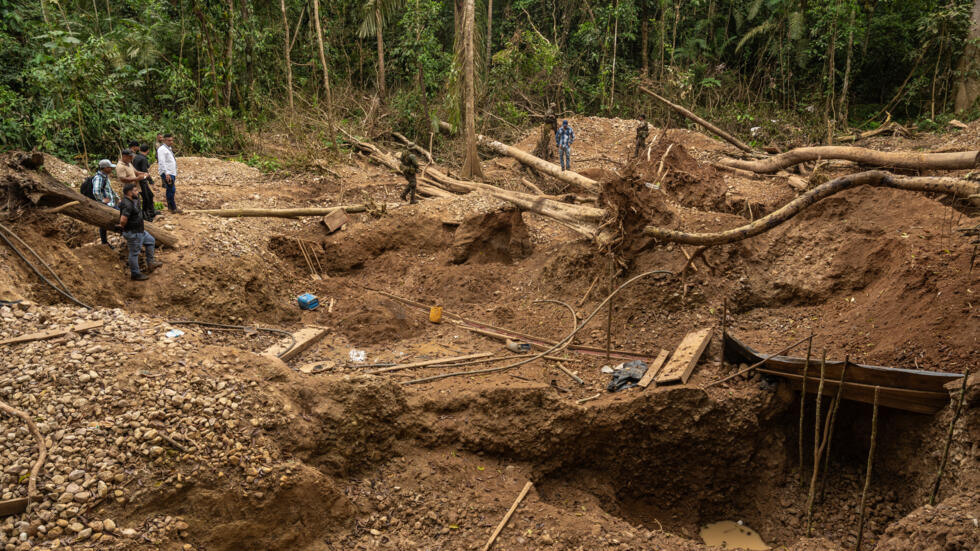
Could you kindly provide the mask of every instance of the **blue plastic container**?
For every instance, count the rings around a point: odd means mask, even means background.
[[[312,310],[318,307],[319,303],[317,297],[309,293],[298,296],[298,304],[301,309],[306,310]]]

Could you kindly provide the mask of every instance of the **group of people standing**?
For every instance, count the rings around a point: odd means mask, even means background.
[[[148,144],[131,141],[126,149],[121,150],[118,162],[114,164],[108,159],[99,160],[97,173],[92,177],[90,193],[83,185],[82,192],[91,198],[121,212],[117,228],[121,232],[128,245],[128,260],[132,279],[141,281],[149,278],[139,267],[139,253],[146,249],[146,273],[151,272],[163,264],[155,260],[155,239],[145,230],[144,221],[152,221],[161,213],[156,210],[154,204],[153,182],[149,175],[150,161],[148,156],[149,148]],[[166,204],[170,214],[179,212],[175,202],[177,169],[176,159],[172,148],[174,139],[172,134],[157,134],[156,157],[160,179],[165,191]],[[123,198],[118,196],[111,186],[110,175],[113,170],[122,186]],[[101,243],[110,247],[107,228],[99,228]]]

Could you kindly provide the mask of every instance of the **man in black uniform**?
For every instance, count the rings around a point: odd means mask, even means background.
[[[128,245],[128,258],[131,274],[131,279],[141,281],[148,279],[147,275],[141,272],[139,266],[139,256],[141,249],[146,248],[146,258],[147,272],[151,272],[163,264],[156,261],[154,256],[155,248],[155,240],[144,228],[144,224],[138,196],[137,185],[133,183],[125,184],[123,189],[124,197],[119,205],[120,211],[120,219],[119,224],[122,229],[122,234]]]
[[[556,106],[554,102],[551,102],[545,114],[545,123],[551,126],[552,134],[557,133],[558,127],[556,110]]]
[[[645,147],[649,132],[649,127],[645,115],[641,114],[638,117],[640,123],[636,130],[636,144],[634,156],[638,157]]]
[[[154,204],[154,195],[151,188],[152,181],[148,176],[139,182],[140,190],[141,208],[144,220],[152,222],[156,215]],[[148,144],[144,143],[138,146],[133,148],[135,155],[132,163],[135,169],[139,172],[149,173],[149,168],[150,164],[147,155],[149,148]]]
[[[410,194],[410,204],[416,204],[416,187],[417,189],[416,174],[419,167],[417,159],[407,147],[401,156],[401,170],[408,183],[401,194],[401,199],[404,201]]]

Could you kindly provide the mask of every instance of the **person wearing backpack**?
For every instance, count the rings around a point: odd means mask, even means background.
[[[99,161],[99,169],[92,179],[92,193],[95,200],[115,209],[118,209],[117,205],[119,198],[113,190],[110,182],[109,175],[116,166],[107,159],[103,159]],[[112,247],[107,238],[107,230],[104,228],[100,228],[99,232],[101,243],[108,246]]]

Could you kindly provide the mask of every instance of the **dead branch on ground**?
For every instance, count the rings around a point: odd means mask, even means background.
[[[691,233],[663,228],[648,226],[644,229],[644,235],[663,241],[697,245],[715,245],[735,242],[758,235],[776,227],[798,214],[804,209],[823,199],[840,192],[862,185],[900,189],[911,191],[942,193],[965,199],[975,206],[980,206],[980,200],[970,199],[971,195],[980,193],[980,183],[971,181],[940,177],[904,177],[881,171],[867,171],[842,177],[814,188],[766,216],[746,225],[721,232],[707,233]]]
[[[722,159],[718,163],[727,166],[759,173],[772,173],[804,162],[830,159],[847,160],[870,166],[905,169],[955,170],[972,169],[978,166],[980,151],[947,152],[939,153],[923,153],[904,151],[886,152],[851,146],[817,146],[799,148],[765,159],[754,160]]]
[[[718,127],[683,107],[673,103],[643,86],[639,86],[639,90],[651,96],[678,113],[687,118],[699,124],[730,143],[742,151],[749,153],[754,153],[753,149],[727,132]]]
[[[0,410],[11,416],[19,418],[24,421],[36,442],[38,451],[38,456],[31,470],[28,482],[27,505],[27,510],[30,510],[30,505],[37,496],[37,481],[40,471],[46,460],[47,454],[47,450],[44,438],[37,426],[28,414],[7,404],[0,400]]]

